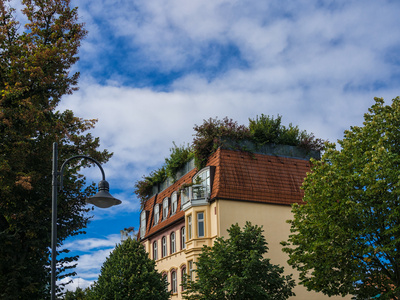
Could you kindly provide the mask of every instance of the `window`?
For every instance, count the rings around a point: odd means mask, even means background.
[[[146,229],[146,212],[144,209],[141,214],[140,221],[140,236],[142,239],[145,235]]]
[[[188,269],[189,273],[189,278],[192,282],[193,280],[193,261],[191,260],[189,262],[188,260],[188,265],[189,271]]]
[[[165,235],[162,239],[162,257],[168,256],[167,255],[167,241]]]
[[[165,272],[163,272],[162,275],[163,278],[166,283],[166,291],[168,291],[168,285],[169,285],[167,273]]]
[[[181,230],[181,250],[186,248],[186,240],[185,231],[185,227],[182,227]]]
[[[158,224],[159,220],[159,204],[156,204],[154,208],[154,225]]]
[[[181,269],[181,273],[182,283],[181,281],[182,287],[182,291],[186,290],[185,289],[184,285],[186,282],[186,268],[185,266]]]
[[[194,182],[193,189],[193,199],[202,199],[207,198],[209,197],[211,188],[210,183],[210,169],[208,166],[207,168],[199,172],[193,179],[193,184]]]
[[[188,233],[187,231],[188,236],[188,240],[192,239],[192,217],[190,214],[187,218],[187,223]]]
[[[183,205],[190,201],[191,187],[186,187],[181,190],[181,206],[185,206]]]
[[[165,199],[164,197],[163,204],[163,220],[165,220],[166,219],[168,215],[169,205],[169,200],[167,196]]]
[[[204,237],[204,214],[203,212],[199,212],[198,214],[197,212],[197,236],[200,237]]]
[[[172,293],[177,293],[177,275],[175,270],[174,269],[171,273],[171,287]]]
[[[171,215],[176,213],[177,209],[178,195],[178,194],[176,191],[172,193],[171,198]]]
[[[175,232],[172,232],[170,236],[171,253],[172,254],[176,252],[176,245]]]
[[[157,242],[156,240],[153,244],[153,259],[156,260],[158,259],[158,253],[157,246]]]

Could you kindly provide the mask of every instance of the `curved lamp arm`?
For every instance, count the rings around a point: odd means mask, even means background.
[[[99,191],[93,196],[87,199],[86,202],[101,208],[107,208],[112,206],[121,204],[121,201],[113,197],[109,192],[109,185],[105,178],[105,174],[103,169],[98,161],[86,155],[80,155],[74,156],[68,159],[63,163],[59,172],[57,171],[58,167],[58,147],[57,143],[53,143],[53,153],[52,176],[52,224],[51,247],[51,299],[56,300],[56,262],[57,230],[57,199],[58,187],[61,189],[63,185],[63,172],[66,164],[72,160],[81,158],[88,159],[95,163],[100,169],[102,173],[102,180],[99,182],[98,187]],[[58,186],[58,176],[60,176],[60,183]]]
[[[60,175],[60,184],[59,189],[61,190],[63,186],[63,174],[65,167],[70,161],[74,159],[78,159],[82,158],[87,159],[95,163],[100,168],[102,175],[102,180],[105,181],[105,173],[100,163],[96,160],[88,156],[84,155],[77,155],[75,156],[74,156],[65,160],[61,167],[60,172],[58,172],[58,175]]]

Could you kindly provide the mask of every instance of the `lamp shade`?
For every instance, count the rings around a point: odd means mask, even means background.
[[[107,208],[112,206],[121,204],[123,202],[122,201],[115,198],[109,193],[109,185],[107,181],[103,180],[99,182],[98,187],[99,191],[95,195],[91,197],[86,200],[87,203],[92,204],[100,208]]]

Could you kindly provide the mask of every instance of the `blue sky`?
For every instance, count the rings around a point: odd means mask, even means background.
[[[388,102],[400,94],[400,42],[400,1],[350,0],[329,1],[235,0],[73,0],[72,4],[79,7],[79,14],[89,33],[80,49],[80,60],[71,70],[81,72],[80,90],[72,95],[64,97],[59,110],[70,109],[82,118],[98,118],[98,123],[92,134],[100,137],[102,147],[114,152],[114,156],[103,166],[113,194],[124,202],[120,206],[105,210],[95,208],[93,220],[87,229],[87,234],[67,241],[65,246],[81,256],[76,270],[78,274],[70,288],[85,287],[97,278],[101,265],[120,238],[120,230],[132,226],[139,228],[139,202],[133,193],[135,182],[163,164],[174,141],[178,145],[190,143],[193,138],[193,126],[211,117],[228,117],[248,126],[248,118],[254,118],[258,115],[282,115],[284,125],[291,123],[324,139],[335,141],[343,137],[343,131],[353,125],[361,125],[364,114],[373,103],[373,97],[383,97]],[[95,167],[85,172],[89,181],[99,182],[100,172]]]

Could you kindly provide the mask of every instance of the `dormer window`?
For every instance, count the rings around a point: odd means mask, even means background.
[[[211,194],[213,178],[215,171],[215,166],[208,166],[199,171],[193,178],[192,183],[182,185],[180,191],[181,189],[181,202],[182,210],[186,210],[193,206],[200,206],[209,204]]]
[[[144,209],[141,213],[140,220],[140,237],[143,238],[144,238],[146,230],[146,212]]]
[[[192,194],[193,199],[204,199],[209,197],[211,192],[210,179],[210,168],[208,167],[199,172],[193,179],[193,183],[192,190],[193,196]]]
[[[189,186],[184,185],[181,189],[181,205],[182,207],[191,200],[191,196],[192,188],[193,187]]]
[[[171,198],[171,215],[175,214],[177,210],[178,194],[176,191],[172,193]]]
[[[163,204],[163,220],[165,220],[166,219],[168,215],[169,205],[169,200],[167,196],[165,199],[164,197]]]
[[[159,208],[159,204],[156,204],[154,208],[154,225],[157,225],[159,221],[160,215]]]

